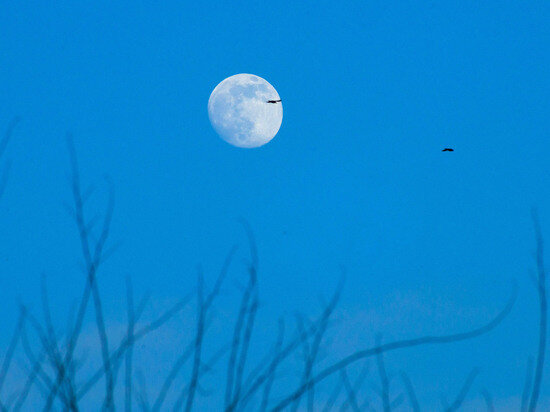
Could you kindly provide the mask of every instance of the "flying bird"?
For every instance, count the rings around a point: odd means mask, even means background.
[[[277,100],[267,100],[267,103],[275,104],[282,101],[281,100],[281,99]]]
[[[445,152],[446,151],[452,152],[455,150],[451,148],[445,148],[441,151]]]

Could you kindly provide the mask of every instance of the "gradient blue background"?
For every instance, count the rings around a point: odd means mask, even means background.
[[[536,350],[536,292],[529,278],[535,245],[529,209],[538,208],[544,235],[550,239],[550,75],[550,3],[541,1],[519,2],[287,2],[99,2],[31,1],[0,4],[0,128],[16,114],[23,118],[6,153],[12,164],[8,187],[0,205],[0,309],[6,329],[13,326],[19,297],[39,312],[39,275],[46,272],[57,318],[62,323],[72,300],[80,294],[82,283],[77,232],[63,205],[71,201],[65,133],[74,133],[84,183],[95,183],[98,190],[91,209],[102,210],[105,173],[112,178],[117,195],[111,242],[120,246],[101,271],[100,283],[110,318],[124,321],[124,278],[131,275],[138,295],[149,290],[160,308],[193,289],[199,262],[211,283],[231,245],[240,244],[239,260],[219,306],[222,311],[236,307],[247,243],[238,219],[244,216],[254,229],[260,254],[261,322],[267,333],[258,336],[260,346],[270,344],[279,314],[285,316],[290,330],[294,311],[316,314],[320,296],[329,296],[339,277],[341,264],[347,268],[346,285],[338,311],[340,333],[331,350],[334,357],[371,344],[378,331],[385,339],[460,330],[480,324],[499,311],[509,294],[512,279],[517,279],[521,293],[512,315],[493,333],[477,340],[440,348],[425,348],[387,356],[390,371],[408,370],[424,404],[438,403],[442,394],[453,397],[472,366],[482,369],[470,396],[474,403],[482,386],[488,388],[504,411],[520,398],[527,359]],[[209,124],[206,107],[210,92],[224,77],[243,72],[257,74],[272,83],[284,101],[284,120],[278,136],[266,146],[252,150],[236,149],[219,139]],[[548,405],[550,374],[547,370],[542,401]],[[455,153],[441,153],[442,147],[454,147]]]

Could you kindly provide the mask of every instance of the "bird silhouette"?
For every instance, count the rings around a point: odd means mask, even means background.
[[[275,104],[282,101],[281,100],[281,99],[277,100],[267,100],[267,103]]]
[[[441,151],[445,152],[446,151],[452,152],[455,150],[451,148],[445,148]]]

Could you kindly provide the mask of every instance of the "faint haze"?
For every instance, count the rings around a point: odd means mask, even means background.
[[[0,338],[0,400],[6,409],[37,410],[50,402],[53,410],[74,408],[73,394],[86,387],[95,372],[101,375],[77,401],[80,410],[105,408],[168,409],[222,410],[251,389],[261,367],[266,377],[251,397],[234,410],[270,410],[351,354],[395,342],[465,333],[490,325],[464,340],[389,350],[346,365],[306,390],[286,410],[320,410],[332,404],[334,410],[410,410],[414,409],[411,386],[422,410],[452,410],[459,402],[462,410],[520,411],[536,398],[538,411],[550,409],[550,377],[544,362],[543,258],[548,256],[536,234],[532,211],[535,207],[541,238],[550,238],[549,109],[549,4],[537,1],[519,4],[490,2],[452,4],[373,2],[342,5],[334,2],[267,2],[219,4],[168,1],[153,5],[98,2],[83,5],[62,0],[51,4],[0,4],[0,207],[0,305],[4,332]],[[207,104],[211,91],[223,79],[237,73],[253,73],[273,83],[284,102],[284,124],[274,139],[260,149],[242,150],[222,142],[208,121]],[[277,348],[297,344],[283,361],[277,358]],[[144,333],[137,342],[124,343],[132,331]],[[216,282],[234,245],[226,275]]]

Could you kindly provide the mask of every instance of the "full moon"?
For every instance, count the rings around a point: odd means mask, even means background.
[[[268,103],[268,100],[275,101],[281,99],[273,86],[261,77],[242,73],[227,78],[218,84],[211,93],[208,103],[208,112],[210,121],[215,131],[227,142],[235,146],[243,148],[253,148],[262,146],[272,140],[279,130],[282,122],[283,111],[281,102],[273,103]]]

